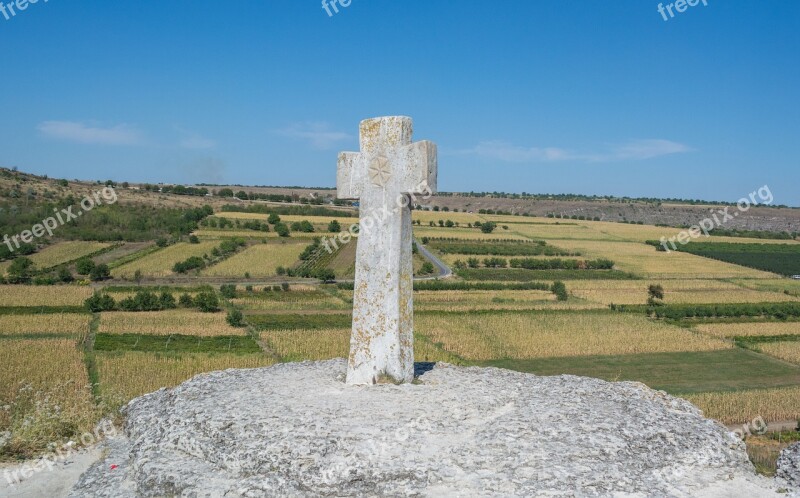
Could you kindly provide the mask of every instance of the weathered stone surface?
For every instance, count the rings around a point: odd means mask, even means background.
[[[800,442],[797,442],[783,450],[777,463],[777,471],[776,476],[787,481],[787,483],[798,491],[800,491]]]
[[[419,384],[355,386],[345,384],[346,361],[336,360],[316,363],[284,364],[264,369],[220,372],[198,376],[173,390],[163,390],[133,401],[127,408],[126,438],[112,441],[107,458],[85,474],[72,493],[72,497],[185,496],[189,497],[336,496],[718,496],[776,496],[772,481],[755,476],[741,441],[716,422],[705,419],[693,405],[635,383],[613,383],[571,376],[541,377],[496,369],[466,368],[440,365],[421,376]]]
[[[413,285],[411,203],[410,195],[429,195],[435,193],[437,181],[437,148],[432,142],[412,143],[413,128],[411,119],[406,117],[385,117],[365,120],[360,125],[360,153],[344,152],[339,155],[337,175],[337,196],[342,199],[358,199],[360,203],[360,228],[357,246],[353,309],[353,322],[347,384],[374,384],[383,376],[402,382],[411,382],[413,378]]]

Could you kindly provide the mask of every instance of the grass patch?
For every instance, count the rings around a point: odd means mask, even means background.
[[[663,353],[551,358],[523,360],[491,360],[478,363],[483,366],[492,366],[541,375],[556,375],[567,374],[599,378],[611,381],[639,381],[654,389],[664,390],[672,394],[684,394],[711,391],[726,391],[800,385],[800,367],[794,367],[760,354],[740,349],[729,349],[719,351]]]
[[[138,334],[114,334],[98,333],[95,338],[94,351],[119,352],[186,353],[220,353],[245,354],[260,353],[261,349],[252,337],[244,336],[200,337],[184,335],[158,336]]]
[[[526,282],[546,280],[627,280],[639,279],[639,277],[633,274],[616,270],[537,270],[515,269],[499,269],[493,268],[473,269],[469,268],[456,270],[457,275],[466,280],[489,281],[511,281]]]
[[[343,328],[351,328],[352,324],[352,317],[350,313],[332,313],[330,314],[254,314],[245,316],[246,322],[258,331],[302,329],[311,330],[336,329]]]

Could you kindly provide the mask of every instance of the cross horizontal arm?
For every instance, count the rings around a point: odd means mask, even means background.
[[[342,199],[359,199],[365,179],[365,174],[364,169],[360,164],[361,158],[359,153],[351,152],[341,152],[338,157],[337,174],[337,198]]]
[[[403,192],[410,194],[424,194],[431,195],[437,193],[437,186],[438,176],[437,172],[438,166],[438,149],[435,143],[428,141],[420,141],[404,147],[404,157],[407,167],[403,169],[405,173],[403,180]]]

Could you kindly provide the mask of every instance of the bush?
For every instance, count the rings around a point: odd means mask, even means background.
[[[92,271],[93,271],[95,267],[95,263],[91,259],[87,258],[82,258],[77,261],[76,266],[76,270],[79,275],[90,275]]]
[[[12,261],[11,265],[7,268],[8,278],[9,282],[15,284],[29,283],[34,272],[34,264],[28,257],[18,257]]]
[[[226,319],[229,324],[234,327],[244,327],[243,316],[242,312],[237,309],[232,309],[234,310],[229,311],[227,315]]]
[[[556,296],[558,301],[567,301],[569,296],[567,290],[566,286],[562,281],[557,281],[552,284],[551,290]]]
[[[423,275],[429,275],[435,273],[435,268],[434,266],[431,262],[427,261],[422,265],[419,273]]]
[[[63,283],[70,283],[74,281],[74,277],[67,267],[61,267],[58,272],[58,280]]]
[[[493,222],[485,222],[481,224],[480,228],[483,233],[488,233],[486,234],[492,233],[495,229],[497,225]]]
[[[341,231],[341,227],[340,223],[336,220],[334,220],[329,223],[328,227],[328,231],[331,233],[340,233]]]
[[[192,270],[205,268],[206,264],[202,257],[193,256],[185,261],[181,262],[175,264],[173,268],[173,272],[183,274],[185,274]]]
[[[187,293],[185,293],[180,296],[179,301],[179,306],[187,308],[191,308],[195,307],[195,303],[192,297]]]
[[[94,267],[94,268],[90,273],[90,279],[93,281],[101,281],[110,278],[110,270],[107,264],[101,264]]]
[[[316,270],[312,273],[312,276],[320,280],[325,283],[333,282],[337,278],[333,270],[328,268],[324,268]],[[286,284],[286,285],[288,289],[288,284]]]
[[[220,292],[222,296],[228,299],[232,299],[236,297],[236,285],[232,284],[225,284],[220,287]]]
[[[191,235],[189,238],[189,242],[192,244],[199,244],[200,242],[199,238],[195,235]]]
[[[94,313],[106,311],[113,311],[116,307],[116,302],[110,295],[106,294],[95,293],[92,297],[88,298],[84,303],[85,307],[90,311]]]
[[[281,222],[281,220],[280,216],[274,213],[273,213],[268,216],[268,223],[272,225],[276,225]]]
[[[275,232],[281,237],[289,237],[290,235],[290,230],[288,226],[283,223],[279,223],[275,225]]]
[[[198,294],[194,300],[196,305],[200,311],[205,312],[215,312],[219,310],[219,301],[215,293],[211,291],[206,291]]]

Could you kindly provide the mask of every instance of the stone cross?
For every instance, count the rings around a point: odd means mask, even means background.
[[[374,384],[384,379],[396,382],[412,382],[414,377],[413,332],[413,281],[411,204],[415,195],[433,195],[437,185],[437,146],[427,141],[412,143],[412,120],[407,117],[382,117],[363,121],[360,125],[360,153],[344,152],[338,156],[337,195],[339,199],[356,199],[360,201],[360,216],[354,291],[352,332],[347,377],[347,384]]]

